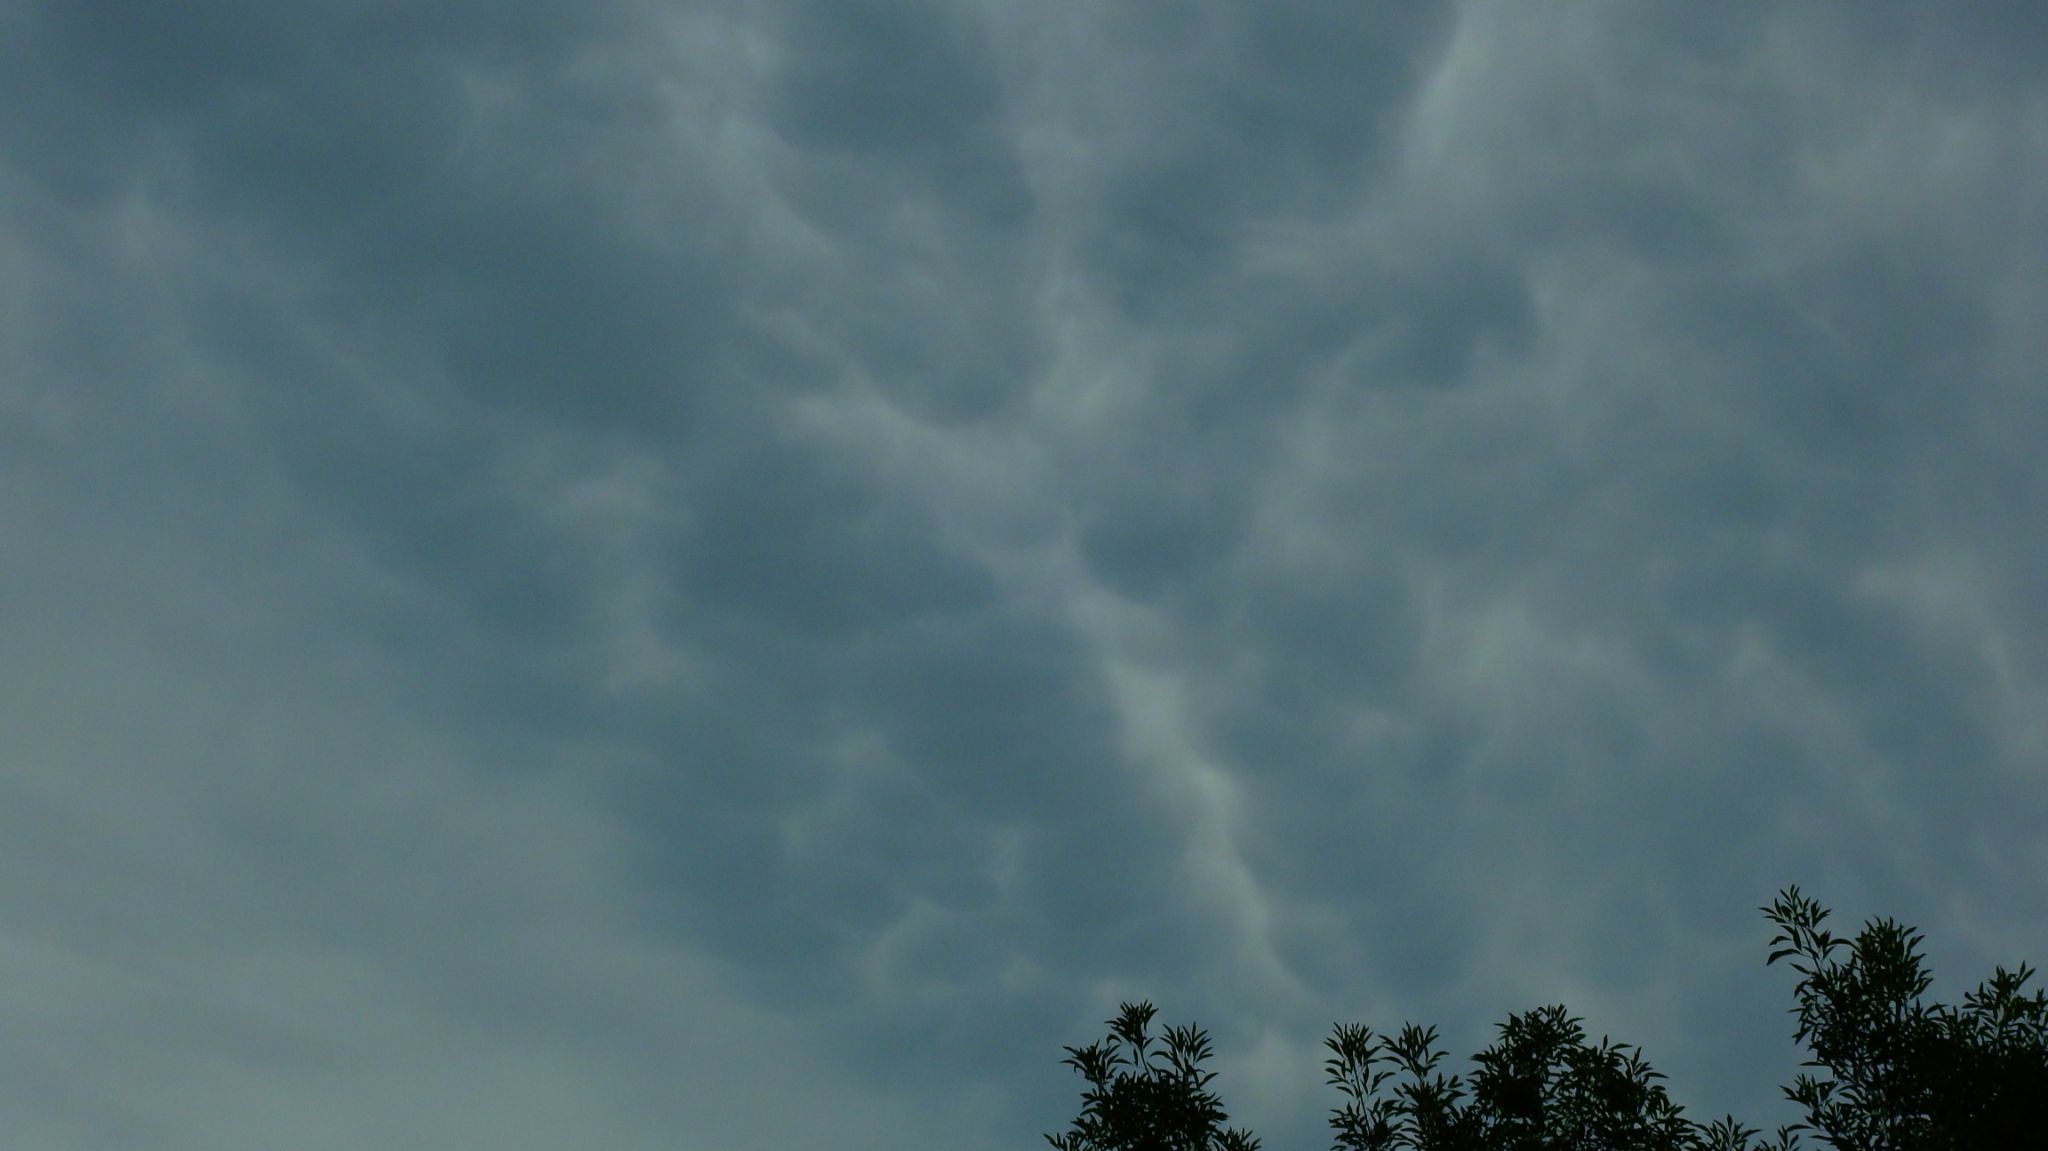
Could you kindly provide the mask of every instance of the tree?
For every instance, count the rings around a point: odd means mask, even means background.
[[[1212,1053],[1206,1033],[1193,1025],[1166,1028],[1163,1048],[1154,1048],[1147,1030],[1156,1010],[1150,1003],[1122,1003],[1118,1018],[1106,1022],[1112,1031],[1105,1040],[1082,1048],[1067,1047],[1064,1063],[1080,1072],[1090,1085],[1083,1095],[1083,1110],[1066,1136],[1044,1136],[1057,1151],[1257,1151],[1260,1142],[1246,1131],[1221,1127],[1228,1120],[1218,1097],[1207,1088],[1216,1074],[1200,1066]]]
[[[2048,994],[2022,994],[2032,970],[1999,968],[1956,1008],[1922,1001],[1930,981],[1918,949],[1922,936],[1890,919],[1872,920],[1854,940],[1835,937],[1821,927],[1829,912],[1791,886],[1763,911],[1778,929],[1766,965],[1789,957],[1801,977],[1795,988],[1796,1039],[1826,1075],[1803,1072],[1784,1091],[1807,1115],[1766,1142],[1730,1116],[1702,1126],[1684,1117],[1637,1048],[1587,1039],[1580,1021],[1559,1004],[1508,1017],[1493,1045],[1473,1056],[1471,1078],[1444,1074],[1436,1030],[1409,1024],[1390,1037],[1359,1024],[1338,1024],[1327,1041],[1325,1071],[1345,1101],[1332,1111],[1333,1151],[1793,1151],[1806,1131],[1838,1151],[1941,1151],[2048,1148]],[[1211,1054],[1206,1034],[1193,1027],[1166,1029],[1164,1049],[1150,1048],[1151,1003],[1124,1004],[1105,1042],[1068,1050],[1067,1060],[1089,1083],[1082,1112],[1067,1135],[1045,1137],[1059,1151],[1255,1151],[1259,1141],[1246,1131],[1221,1128],[1227,1117],[1200,1064]]]
[[[1744,1137],[1706,1142],[1655,1081],[1660,1077],[1635,1050],[1606,1040],[1588,1044],[1581,1023],[1560,1004],[1509,1017],[1494,1045],[1472,1057],[1476,1067],[1469,1084],[1435,1070],[1444,1053],[1437,1049],[1435,1030],[1407,1025],[1396,1038],[1375,1040],[1367,1027],[1340,1024],[1326,1044],[1332,1056],[1324,1063],[1330,1080],[1348,1100],[1330,1118],[1339,1151],[1459,1151],[1489,1149],[1540,1151],[1563,1148],[1587,1151],[1688,1151],[1697,1147],[1748,1146]],[[1390,1077],[1398,1081],[1386,1095],[1378,1092]]]
[[[1795,988],[1796,1038],[1814,1055],[1805,1065],[1825,1069],[1825,1077],[1802,1072],[1784,1092],[1808,1112],[1798,1130],[1812,1130],[1831,1146],[1846,1151],[1943,1151],[1955,1148],[2048,1148],[2048,994],[2022,992],[2033,971],[2023,963],[2013,972],[2001,966],[1957,1007],[1922,1001],[1931,981],[1920,953],[1921,934],[1888,918],[1869,921],[1854,940],[1835,937],[1821,926],[1830,912],[1792,886],[1764,911],[1778,929],[1767,964],[1788,958],[1801,977]]]

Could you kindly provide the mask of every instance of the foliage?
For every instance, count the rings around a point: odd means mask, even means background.
[[[1493,1045],[1473,1056],[1470,1078],[1445,1074],[1435,1029],[1408,1024],[1391,1037],[1357,1024],[1338,1024],[1325,1042],[1327,1080],[1344,1099],[1332,1112],[1333,1151],[1793,1151],[1806,1131],[1838,1151],[1958,1151],[1965,1148],[2048,1148],[2048,993],[2022,993],[2033,971],[1998,969],[1956,1008],[1922,1001],[1931,982],[1919,952],[1922,936],[1890,919],[1873,920],[1853,939],[1836,938],[1820,925],[1830,913],[1792,886],[1763,912],[1778,929],[1766,965],[1788,958],[1801,977],[1794,989],[1797,1040],[1813,1057],[1785,1092],[1807,1115],[1766,1143],[1730,1116],[1702,1126],[1684,1117],[1637,1048],[1587,1039],[1580,1021],[1559,1004],[1508,1017]],[[1245,1131],[1221,1128],[1227,1117],[1200,1063],[1211,1054],[1207,1036],[1197,1028],[1166,1028],[1164,1048],[1153,1049],[1147,1029],[1156,1011],[1149,1003],[1124,1003],[1106,1041],[1069,1051],[1066,1061],[1089,1081],[1082,1112],[1067,1135],[1045,1137],[1059,1151],[1256,1151],[1258,1140]]]
[[[1061,1062],[1079,1071],[1090,1086],[1083,1094],[1083,1111],[1065,1136],[1045,1136],[1057,1151],[1255,1151],[1260,1142],[1246,1131],[1221,1128],[1227,1117],[1217,1096],[1207,1088],[1216,1074],[1200,1066],[1212,1054],[1206,1033],[1193,1026],[1166,1028],[1163,1048],[1153,1048],[1147,1029],[1156,1011],[1150,1003],[1121,1003],[1119,1017],[1106,1023],[1112,1030],[1105,1040],[1082,1048],[1066,1047],[1069,1057]]]
[[[1340,1024],[1326,1042],[1328,1079],[1347,1099],[1331,1116],[1338,1151],[1742,1151],[1754,1132],[1727,1119],[1702,1129],[1684,1118],[1638,1050],[1604,1039],[1589,1044],[1580,1022],[1561,1006],[1551,1006],[1508,1017],[1495,1044],[1475,1055],[1471,1082],[1441,1074],[1435,1030],[1408,1025],[1395,1037],[1374,1037],[1368,1027]]]
[[[1836,937],[1821,926],[1830,912],[1792,886],[1764,911],[1778,929],[1768,963],[1789,957],[1801,977],[1795,987],[1796,1037],[1814,1056],[1805,1065],[1825,1069],[1825,1077],[1802,1072],[1784,1093],[1808,1112],[1796,1129],[1815,1131],[1829,1146],[1848,1151],[1928,1151],[1967,1148],[2048,1147],[2048,995],[2021,991],[2034,972],[2023,963],[2013,972],[2001,966],[1957,1007],[1923,1002],[1931,981],[1920,954],[1921,934],[1890,919],[1872,920],[1853,940]]]

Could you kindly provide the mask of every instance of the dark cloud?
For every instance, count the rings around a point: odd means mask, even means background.
[[[851,462],[834,465],[818,448],[765,442],[727,462],[726,467],[691,486],[704,511],[677,544],[678,581],[705,610],[730,610],[769,626],[832,636],[859,630],[885,630],[925,616],[971,610],[986,603],[992,594],[990,577],[973,557],[950,552],[914,512],[894,502]]]
[[[1448,14],[1438,5],[1389,5],[1370,14],[1338,13],[1315,3],[1286,3],[1252,9],[1218,4],[1160,30],[1140,20],[1112,30],[1115,52],[1098,63],[1121,78],[1109,97],[1137,103],[1145,122],[1087,218],[1086,259],[1110,302],[1140,322],[1183,325],[1235,307],[1238,300],[1226,286],[1248,230],[1264,222],[1340,210],[1380,176],[1401,112],[1449,28]],[[1127,109],[1079,109],[1113,121],[1132,115]]]
[[[1027,222],[1032,200],[1015,153],[1004,93],[992,51],[966,19],[941,6],[878,2],[845,4],[815,2],[792,5],[785,13],[779,43],[783,55],[769,121],[791,145],[879,168],[885,185],[860,189],[840,211],[848,222],[874,220],[879,205],[872,196],[902,197],[906,183],[940,209],[989,226],[1016,226]],[[836,165],[826,169],[836,175],[849,174]]]

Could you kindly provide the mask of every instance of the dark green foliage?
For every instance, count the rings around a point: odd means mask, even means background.
[[[1333,1151],[1793,1151],[1805,1130],[1839,1151],[2048,1150],[2048,993],[2022,994],[2032,970],[1999,968],[1957,1007],[1923,1003],[1930,982],[1919,951],[1922,936],[1890,919],[1872,920],[1854,940],[1836,938],[1820,926],[1829,913],[1794,887],[1763,911],[1778,928],[1767,963],[1789,958],[1801,978],[1794,989],[1796,1036],[1825,1074],[1801,1073],[1785,1094],[1806,1109],[1806,1119],[1765,1142],[1730,1116],[1702,1126],[1685,1118],[1636,1048],[1587,1039],[1580,1022],[1560,1004],[1508,1017],[1493,1045],[1475,1055],[1469,1079],[1444,1073],[1435,1029],[1408,1024],[1392,1037],[1340,1023],[1326,1041],[1328,1081],[1345,1099],[1332,1113]],[[1151,1004],[1126,1004],[1105,1042],[1068,1050],[1066,1061],[1088,1080],[1083,1110],[1068,1135],[1046,1138],[1059,1151],[1254,1151],[1259,1142],[1245,1131],[1221,1129],[1226,1116],[1200,1064],[1211,1054],[1206,1035],[1196,1028],[1167,1028],[1164,1049],[1150,1048]]]
[[[1200,1067],[1212,1052],[1205,1032],[1192,1026],[1166,1028],[1162,1048],[1153,1048],[1147,1029],[1156,1011],[1150,1003],[1123,1003],[1106,1040],[1081,1048],[1068,1047],[1069,1057],[1062,1062],[1080,1072],[1088,1083],[1082,1112],[1066,1135],[1045,1137],[1057,1151],[1258,1151],[1258,1140],[1242,1130],[1221,1128],[1227,1117],[1217,1096],[1207,1088],[1216,1074]]]
[[[1332,1054],[1325,1064],[1328,1079],[1348,1100],[1332,1113],[1331,1126],[1338,1131],[1336,1147],[1358,1151],[1414,1147],[1455,1147],[1464,1145],[1471,1135],[1460,1105],[1465,1093],[1462,1083],[1437,1071],[1444,1053],[1436,1048],[1436,1029],[1405,1025],[1397,1037],[1375,1037],[1368,1026],[1339,1024],[1325,1044]],[[1400,1076],[1386,1096],[1380,1095],[1381,1086]]]
[[[1347,1099],[1331,1116],[1335,1151],[1694,1151],[1742,1151],[1754,1133],[1726,1119],[1704,1129],[1683,1118],[1638,1050],[1603,1040],[1589,1044],[1579,1021],[1558,1005],[1509,1016],[1495,1044],[1474,1056],[1470,1081],[1442,1075],[1434,1030],[1407,1025],[1396,1038],[1375,1038],[1367,1027],[1340,1024],[1327,1042],[1329,1080]]]
[[[1820,926],[1830,913],[1792,887],[1763,911],[1779,929],[1768,963],[1789,957],[1801,978],[1795,986],[1797,1038],[1813,1054],[1807,1065],[1827,1074],[1801,1073],[1785,1094],[1806,1109],[1807,1119],[1795,1129],[1814,1131],[1827,1145],[1847,1151],[1947,1151],[1954,1148],[2048,1148],[2048,994],[2021,994],[2033,971],[2023,963],[2016,972],[2000,967],[1957,1007],[1923,1002],[1931,981],[1920,954],[1921,935],[1889,919],[1872,920],[1853,940],[1836,937]]]

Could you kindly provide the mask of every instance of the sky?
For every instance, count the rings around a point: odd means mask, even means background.
[[[0,1036],[0,1110],[21,1147],[182,1151],[615,1148],[1026,1151],[1074,1117],[1081,1081],[1058,1061],[1132,998],[1210,1031],[1225,1104],[1273,1150],[1327,1146],[1321,1042],[1335,1022],[1435,1024],[1454,1057],[1482,1048],[1508,1013],[1557,1002],[1645,1054],[1692,1117],[1790,1122],[1791,984],[1757,908],[1796,883],[1850,927],[1885,914],[1921,927],[1944,1000],[2048,944],[2048,9],[2040,4],[955,0],[0,0]]]

